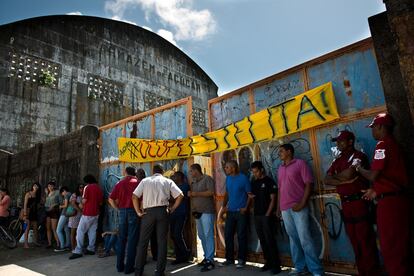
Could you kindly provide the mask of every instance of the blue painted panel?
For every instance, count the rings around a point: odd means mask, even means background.
[[[283,102],[305,91],[302,71],[298,71],[300,72],[293,73],[281,79],[276,80],[269,84],[258,88],[254,89],[254,99],[256,107],[256,112],[265,109],[269,107]]]
[[[118,212],[107,204],[106,200],[111,192],[116,183],[121,179],[123,174],[122,169],[122,164],[118,164],[116,165],[101,167],[100,170],[99,182],[103,191],[105,200],[105,214],[103,224],[103,231],[113,231],[117,229],[118,221]]]
[[[370,108],[381,106],[385,104],[382,86],[376,60],[372,49],[353,52],[311,67],[308,70],[309,87],[313,88],[325,83],[332,81],[338,108],[340,115],[343,115],[364,110]]]
[[[113,128],[105,130],[100,132],[102,142],[101,151],[101,162],[105,162],[112,161],[118,159],[118,146],[117,141],[118,137],[122,137],[122,130],[123,130],[121,126],[118,126]]]
[[[355,257],[352,246],[346,233],[344,223],[340,213],[341,207],[341,202],[337,194],[324,194],[321,199],[323,203],[325,212],[326,226],[326,230],[328,234],[329,238],[328,242],[329,244],[328,259],[333,262],[355,263]],[[319,220],[321,220],[321,215],[319,211],[318,216]]]
[[[216,130],[225,126],[231,123],[233,123],[242,119],[245,117],[250,115],[249,95],[247,91],[240,94],[234,96],[230,98],[224,99],[223,101],[215,103],[211,105],[211,111],[212,129]]]
[[[308,132],[301,132],[303,133],[298,133],[288,136],[283,139],[279,140],[275,140],[264,142],[259,144],[261,155],[261,160],[263,163],[267,173],[270,176],[277,182],[277,171],[282,162],[279,158],[278,153],[280,145],[284,143],[290,143],[294,146],[295,150],[295,157],[304,160],[312,167],[313,158],[311,154],[310,139]]]
[[[126,137],[131,137],[131,132],[135,131],[134,130],[134,126],[136,125],[136,137],[143,139],[150,139],[152,138],[151,125],[151,116],[148,116],[134,122],[128,122],[126,125]]]
[[[187,124],[186,120],[187,106],[183,105],[161,112],[155,114],[155,139],[177,139],[177,137],[183,138],[187,137]]]
[[[336,137],[338,133],[342,130],[348,130],[353,132],[356,136],[355,147],[356,149],[360,150],[366,154],[371,161],[376,144],[376,141],[372,138],[371,129],[366,127],[373,119],[370,117],[349,122],[341,123],[330,127],[319,129],[316,132],[321,167],[320,175],[324,176],[330,165],[336,156],[337,156],[336,143],[331,141],[332,137]]]

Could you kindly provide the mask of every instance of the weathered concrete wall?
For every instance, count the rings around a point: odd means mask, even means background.
[[[8,188],[14,204],[21,204],[23,199],[24,193],[29,190],[33,182],[39,181],[44,188],[48,180],[56,179],[59,187],[66,185],[72,189],[78,184],[82,182],[83,176],[89,173],[94,175],[98,178],[99,173],[97,140],[99,135],[98,130],[95,126],[86,126],[79,130],[42,144],[40,143],[29,149],[8,157],[0,159],[0,186]]]
[[[375,52],[381,76],[382,85],[384,89],[384,96],[386,100],[387,109],[397,121],[397,125],[395,130],[395,134],[399,142],[405,153],[406,164],[414,164],[414,127],[412,117],[414,110],[410,105],[410,93],[407,88],[405,78],[402,73],[400,60],[398,52],[398,46],[396,34],[389,25],[389,20],[387,12],[382,13],[369,18],[369,23],[375,48]],[[411,179],[414,179],[414,170],[408,170]],[[413,46],[414,48],[414,39],[412,36]],[[414,84],[412,92],[414,96]],[[412,191],[414,186],[410,186]],[[412,65],[414,68],[414,59]]]
[[[0,148],[14,152],[29,148],[37,143],[61,136],[88,124],[101,126],[188,96],[193,96],[195,134],[207,131],[207,101],[217,96],[217,86],[198,65],[180,50],[159,36],[142,28],[122,22],[107,19],[83,16],[49,16],[25,20],[0,26]],[[46,85],[42,84],[46,73],[55,79]]]

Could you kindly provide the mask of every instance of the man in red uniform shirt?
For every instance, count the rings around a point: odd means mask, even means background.
[[[409,204],[408,199],[405,195],[405,189],[408,184],[408,179],[402,154],[392,134],[394,125],[394,121],[390,115],[386,113],[379,113],[373,120],[371,124],[366,127],[371,127],[373,138],[378,141],[371,166],[371,170],[364,169],[361,165],[356,165],[356,170],[365,178],[373,182],[373,187],[364,191],[363,199],[371,200],[375,199],[378,201],[377,210],[377,222],[381,252],[384,259],[384,264],[387,271],[390,276],[409,276],[409,247],[410,243],[409,228]]]
[[[362,168],[369,168],[369,164],[367,156],[360,151],[356,150],[354,146],[355,138],[354,134],[349,131],[345,130],[340,132],[338,136],[331,140],[337,143],[337,147],[341,154],[333,162],[328,170],[325,180],[325,184],[336,186],[336,189],[341,198],[342,209],[345,228],[354,250],[356,263],[358,270],[360,276],[369,276],[378,275],[378,254],[373,226],[369,219],[369,203],[362,199],[362,195],[361,190],[368,188],[368,181],[357,173],[352,165],[360,162]]]
[[[83,180],[87,184],[84,189],[82,199],[82,214],[77,230],[77,237],[76,235],[77,244],[76,248],[71,252],[73,253],[68,259],[75,259],[83,256],[82,253],[84,242],[84,237],[87,232],[89,241],[85,254],[90,255],[94,255],[95,253],[96,229],[97,231],[99,212],[100,206],[102,205],[103,199],[103,195],[102,191],[97,182],[94,176],[90,175],[86,175]]]
[[[135,271],[134,267],[139,231],[139,219],[133,207],[132,198],[133,192],[136,188],[141,180],[145,177],[145,171],[143,177],[142,174],[143,170],[141,169],[140,179],[137,179],[136,175],[136,171],[134,167],[127,167],[125,170],[126,176],[115,185],[109,197],[109,204],[115,209],[119,210],[119,223],[118,227],[119,245],[117,252],[117,272],[125,272],[125,274],[133,273]],[[127,256],[126,263],[124,262],[125,256],[125,248],[127,244]]]

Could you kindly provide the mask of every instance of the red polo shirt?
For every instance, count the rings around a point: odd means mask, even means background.
[[[126,177],[119,181],[115,186],[109,197],[113,200],[116,201],[119,208],[133,208],[132,197],[133,192],[136,188],[138,186],[139,182],[137,178],[133,176],[126,176]]]
[[[328,175],[333,175],[338,174],[347,169],[352,165],[354,159],[361,159],[361,166],[366,169],[370,168],[369,167],[368,157],[360,151],[354,150],[347,152],[341,153],[339,157],[334,160],[327,172]],[[360,193],[362,189],[368,188],[369,181],[361,176],[359,176],[354,182],[340,185],[336,186],[337,193],[343,196]]]
[[[83,195],[83,199],[87,199],[83,207],[83,212],[82,214],[86,216],[95,216],[99,215],[99,208],[103,201],[103,194],[101,188],[97,185],[99,184],[93,183],[95,184],[88,184],[84,189]]]
[[[395,140],[391,135],[387,135],[383,140],[378,142],[376,146],[372,163],[371,169],[376,171],[380,171],[379,175],[375,181],[373,187],[377,195],[389,192],[396,192],[400,191],[408,185],[408,179],[404,161],[398,145]]]

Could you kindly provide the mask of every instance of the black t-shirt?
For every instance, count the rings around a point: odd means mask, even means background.
[[[271,194],[277,194],[277,185],[270,177],[266,176],[263,178],[252,181],[252,192],[255,196],[254,201],[254,215],[260,216],[261,215],[265,215],[268,209],[269,205],[271,201]]]

